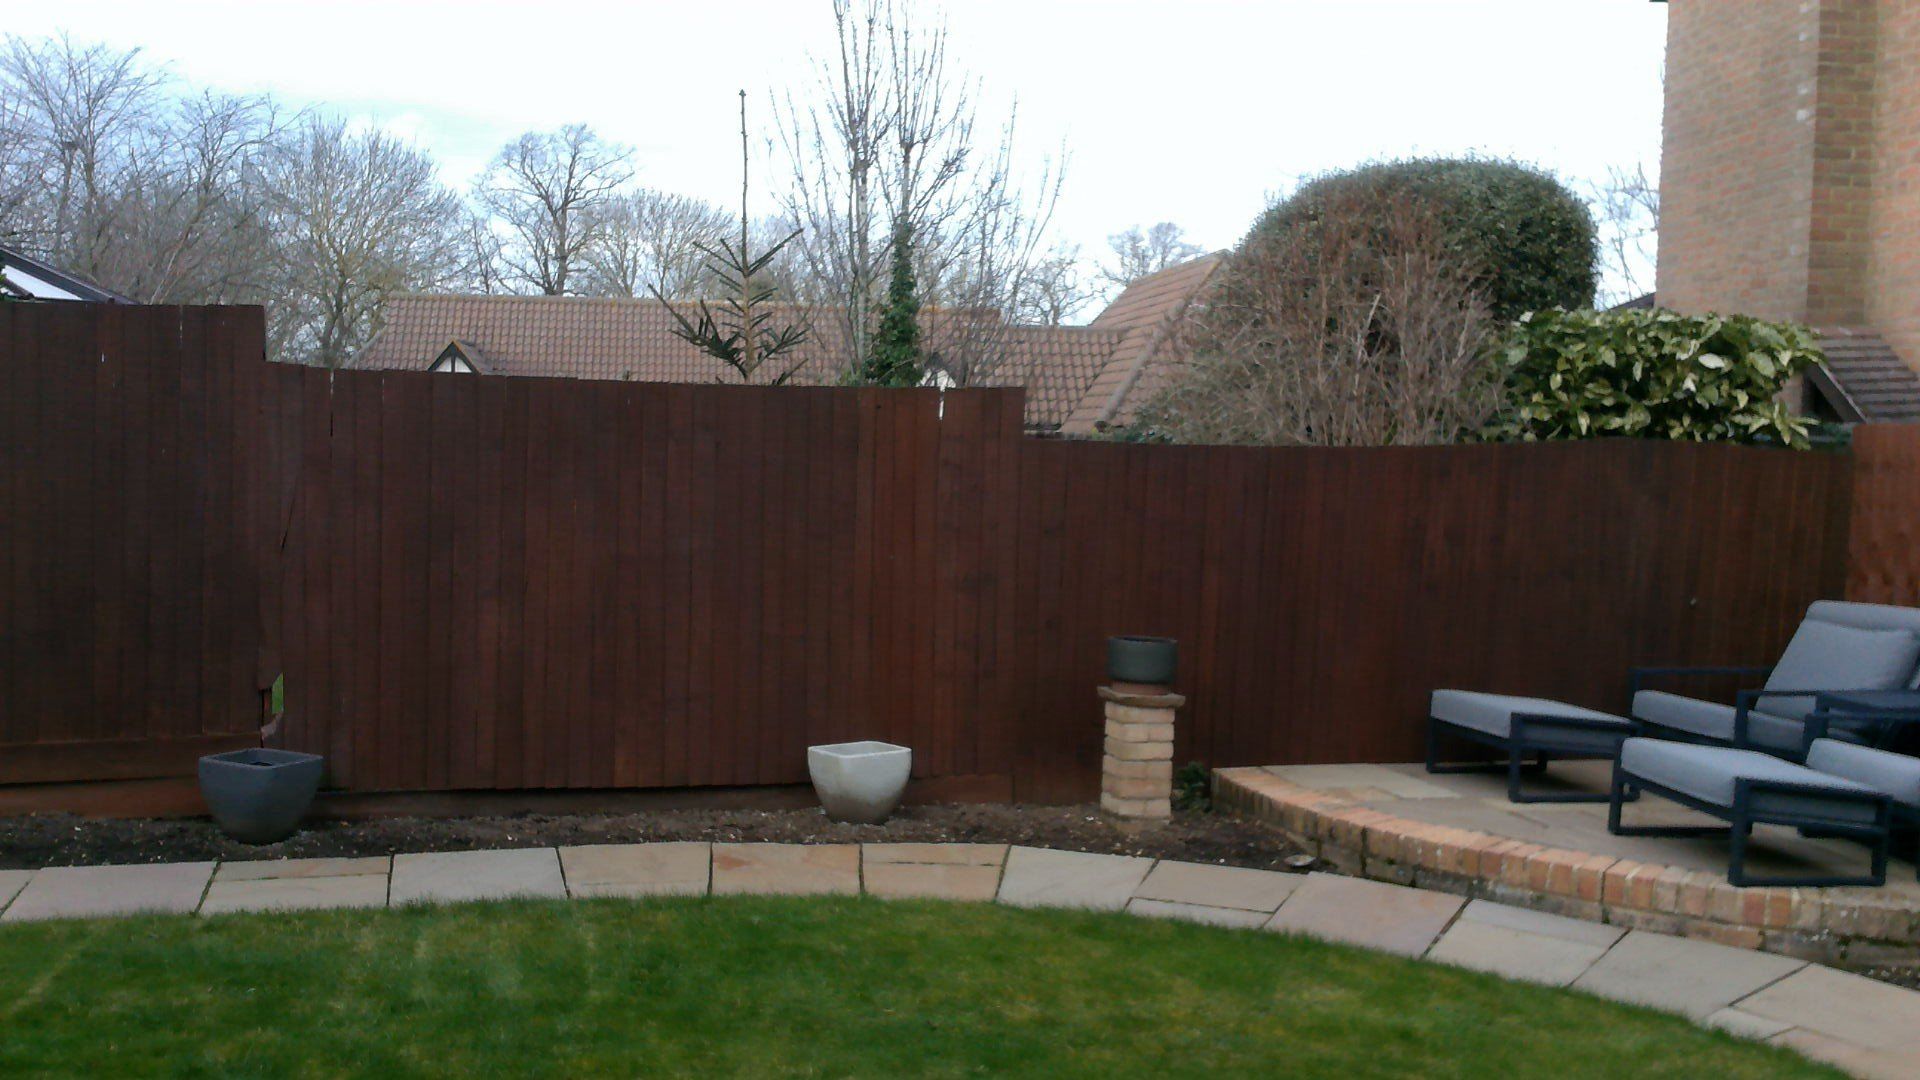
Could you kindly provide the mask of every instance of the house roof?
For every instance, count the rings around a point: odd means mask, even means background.
[[[387,299],[383,330],[349,367],[376,369],[427,370],[450,347],[458,347],[483,373],[662,382],[734,381],[726,366],[675,335],[673,316],[661,302],[649,299],[401,294]],[[1027,387],[1027,424],[1032,429],[1069,431],[1067,420],[1091,406],[1090,391],[1113,383],[1108,372],[1121,362],[1134,371],[1170,318],[1168,305],[1183,305],[1187,294],[1170,287],[1185,279],[1169,270],[1131,285],[1090,327],[1042,327],[990,325],[972,313],[930,312],[925,333],[932,352],[990,333],[1007,358],[984,383]],[[814,384],[837,382],[846,350],[836,311],[790,306],[775,314],[776,321],[803,321],[811,327],[793,381]]]
[[[1814,369],[1812,381],[1845,422],[1920,422],[1920,378],[1881,337],[1865,329],[1833,328],[1820,331],[1826,361],[1824,369]]]
[[[0,245],[0,294],[8,294],[29,299],[127,303],[131,301],[80,276],[61,270],[11,247]]]
[[[1124,342],[1114,358],[1100,372],[1061,427],[1065,434],[1087,434],[1130,422],[1141,404],[1164,386],[1170,369],[1163,348],[1180,315],[1213,277],[1224,260],[1224,253],[1214,253],[1134,280],[1090,325],[1090,329],[1125,334]]]

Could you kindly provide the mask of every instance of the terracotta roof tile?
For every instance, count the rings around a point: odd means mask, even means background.
[[[1214,253],[1133,281],[1090,325],[1093,330],[1124,331],[1127,337],[1111,363],[1106,365],[1062,425],[1064,434],[1084,435],[1131,421],[1139,405],[1164,385],[1168,369],[1160,350],[1179,315],[1212,278],[1224,259],[1224,253]]]
[[[735,381],[731,370],[674,335],[672,316],[655,300],[530,296],[484,296],[404,294],[388,298],[384,329],[349,367],[425,371],[452,342],[484,357],[490,372],[509,375],[665,382]],[[1125,328],[1087,327],[1006,327],[997,329],[1008,355],[986,384],[1026,386],[1028,427],[1044,430],[1058,429],[1131,335]],[[794,382],[825,385],[839,380],[846,353],[836,319],[796,306],[775,317],[809,323],[811,329]],[[929,348],[938,351],[944,331],[936,313],[928,330]]]

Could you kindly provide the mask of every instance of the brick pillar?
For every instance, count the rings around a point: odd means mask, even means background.
[[[1175,710],[1184,703],[1184,697],[1159,687],[1123,683],[1099,688],[1105,711],[1105,744],[1101,806],[1104,811],[1122,819],[1155,820],[1171,818],[1171,804]]]

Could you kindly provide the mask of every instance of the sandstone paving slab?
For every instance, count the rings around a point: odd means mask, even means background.
[[[565,897],[566,893],[556,850],[550,847],[538,848],[394,855],[390,899],[394,906],[417,902],[447,902],[528,897]]]
[[[1372,790],[1391,798],[1411,799],[1457,798],[1455,791],[1382,765],[1366,764],[1331,764],[1278,767],[1271,767],[1268,771],[1298,785],[1317,791],[1331,792]]]
[[[1516,979],[1563,987],[1573,982],[1606,952],[1606,946],[1589,944],[1482,921],[1469,920],[1463,916],[1448,929],[1427,954],[1427,959]]]
[[[730,894],[808,895],[860,893],[860,848],[853,844],[808,845],[768,843],[714,843],[712,851],[712,890],[715,895]]]
[[[1890,1049],[1864,1047],[1817,1033],[1796,1028],[1768,1040],[1774,1044],[1789,1047],[1812,1059],[1832,1065],[1861,1080],[1913,1080],[1917,1073],[1916,1062],[1920,1060],[1920,1041],[1915,1041],[1904,1046]]]
[[[1485,900],[1473,900],[1462,911],[1459,919],[1589,946],[1604,950],[1612,946],[1627,932],[1626,928]]]
[[[862,845],[862,858],[867,865],[882,864],[951,864],[1001,866],[1004,862],[1009,845],[973,843],[869,843]]]
[[[1163,860],[1154,867],[1135,892],[1135,897],[1146,900],[1236,909],[1272,914],[1307,878],[1303,875],[1253,869]]]
[[[1265,912],[1197,904],[1146,899],[1136,897],[1125,907],[1128,913],[1141,916],[1182,920],[1217,926],[1248,929],[1260,927],[1270,917]]]
[[[869,863],[863,867],[864,890],[871,895],[890,898],[926,898],[977,901],[993,901],[1000,885],[1001,868],[998,864],[922,863]]]
[[[1315,872],[1289,896],[1265,928],[1367,947],[1411,957],[1421,957],[1466,902],[1457,896],[1362,879]]]
[[[665,842],[653,843],[569,846],[557,849],[568,891],[575,897],[674,895],[701,895],[709,891],[712,845],[706,842]]]
[[[1792,1030],[1795,1025],[1787,1022],[1775,1020],[1745,1012],[1736,1007],[1727,1007],[1706,1017],[1703,1021],[1705,1025],[1723,1030],[1740,1037],[1756,1040],[1767,1040]]]
[[[1000,902],[1016,906],[1084,908],[1102,910],[1123,910],[1155,863],[1151,858],[1078,852],[1015,846],[1009,850],[998,896]]]
[[[1737,1002],[1740,1011],[1862,1046],[1883,1049],[1920,1043],[1920,992],[1872,980],[1863,976],[1818,966],[1809,966]],[[1920,1075],[1920,1057],[1914,1061],[1915,1073]]]
[[[1643,931],[1631,931],[1573,983],[1573,987],[1613,999],[1670,1010],[1700,1020],[1807,966],[1805,962],[1786,957]]]
[[[0,910],[4,910],[25,886],[35,873],[31,870],[0,870]]]
[[[0,917],[0,922],[56,918],[113,916],[148,912],[191,913],[198,907],[216,865],[211,861],[167,864],[46,868],[36,871]]]
[[[367,857],[338,857],[221,862],[214,879],[216,883],[270,879],[383,875],[390,873],[392,859],[387,856]]]
[[[388,900],[388,877],[384,873],[326,876],[267,877],[233,880],[214,879],[200,908],[202,915],[252,911],[385,907]]]

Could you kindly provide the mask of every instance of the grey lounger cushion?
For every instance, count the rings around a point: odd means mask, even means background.
[[[1632,712],[1635,717],[1656,725],[1700,737],[1727,742],[1734,741],[1736,707],[1686,697],[1661,691],[1642,690],[1633,699]],[[1801,749],[1804,727],[1800,721],[1752,710],[1749,715],[1748,733],[1755,744],[1797,754]]]
[[[1766,780],[1818,786],[1827,790],[1856,794],[1872,794],[1875,789],[1848,779],[1829,775],[1756,751],[1668,742],[1646,738],[1630,738],[1622,746],[1620,762],[1626,772],[1707,803],[1729,809],[1733,806],[1737,779]],[[1782,813],[1816,817],[1837,823],[1873,824],[1877,809],[1869,803],[1804,794],[1756,793],[1750,807],[1755,814]]]
[[[1631,730],[1630,720],[1610,714],[1543,698],[1444,689],[1434,691],[1431,696],[1430,715],[1434,718],[1501,738],[1510,738],[1514,714],[1562,717],[1605,723],[1623,732]],[[1592,731],[1591,745],[1597,751],[1610,754],[1619,736]],[[1563,731],[1556,734],[1555,742],[1571,741],[1586,746],[1585,732]]]
[[[1885,793],[1897,802],[1910,807],[1920,807],[1920,758],[1831,739],[1820,739],[1813,742],[1807,760],[1808,766],[1821,772],[1855,781]]]
[[[1920,638],[1906,628],[1862,628],[1816,618],[1810,610],[1766,682],[1767,689],[1854,690],[1896,689],[1910,685],[1920,658]],[[1768,713],[1793,719],[1804,719],[1816,704],[1812,697],[1770,697],[1761,699]]]

